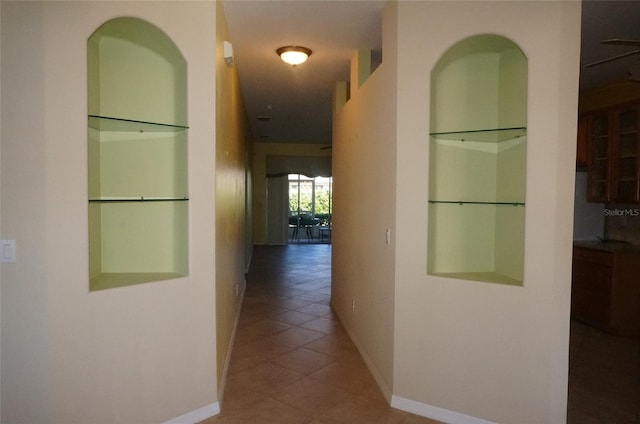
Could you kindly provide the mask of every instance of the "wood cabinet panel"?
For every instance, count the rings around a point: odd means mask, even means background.
[[[572,288],[572,300],[571,313],[573,318],[615,334],[633,336],[640,336],[640,249],[624,246],[611,247],[605,243],[591,243],[595,246],[601,245],[602,248],[594,247],[574,246]]]
[[[597,293],[602,293],[607,294],[611,292],[612,271],[611,267],[604,266],[597,263],[582,261],[575,261],[573,269],[574,275],[574,283],[576,287],[582,290]]]
[[[577,167],[587,167],[589,159],[588,152],[588,115],[579,115],[577,130],[577,139],[576,162]]]
[[[606,329],[605,323],[610,322],[610,296],[577,289],[572,291],[572,316],[577,319],[591,325],[601,328]]]
[[[611,253],[606,251],[600,250],[580,248],[574,248],[573,257],[574,261],[579,260],[585,263],[593,263],[605,265],[610,266],[613,264],[613,257]]]

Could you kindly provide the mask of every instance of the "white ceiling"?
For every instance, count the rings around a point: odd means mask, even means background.
[[[608,45],[599,42],[608,39],[627,39],[640,40],[640,1],[636,0],[622,1],[618,0],[598,1],[585,0],[583,4],[582,25],[581,70],[580,83],[582,90],[587,90],[609,83],[628,79],[630,71],[634,73],[640,81],[640,53],[632,56],[590,68],[585,68],[584,65],[627,52],[640,49],[640,47]]]
[[[318,143],[331,144],[331,113],[332,91],[336,81],[349,81],[350,56],[356,48],[369,48],[379,53],[381,49],[381,12],[385,1],[262,1],[231,0],[223,2],[234,52],[234,65],[237,69],[253,135],[255,141]],[[294,68],[282,62],[275,52],[277,48],[289,45],[299,45],[311,48],[312,54],[307,62]],[[258,119],[269,116],[270,120]]]
[[[356,48],[372,49],[374,62],[379,61],[381,54],[381,12],[386,1],[368,0],[259,0],[224,0],[224,8],[234,52],[234,65],[237,69],[254,141],[331,144],[331,113],[332,91],[336,81],[347,81],[349,77],[350,57]],[[581,89],[590,89],[609,82],[627,79],[630,71],[636,69],[640,80],[640,54],[591,68],[584,68],[585,64],[636,49],[640,47],[601,45],[600,40],[611,38],[640,39],[640,1],[595,1],[585,0],[583,4],[583,21],[581,63]],[[313,52],[307,63],[294,68],[282,62],[274,51],[285,45],[300,45],[310,48]]]

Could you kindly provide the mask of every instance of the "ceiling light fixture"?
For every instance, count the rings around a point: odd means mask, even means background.
[[[311,54],[312,52],[309,48],[298,46],[286,46],[277,49],[276,52],[281,58],[284,62],[289,64],[294,67],[305,62]]]

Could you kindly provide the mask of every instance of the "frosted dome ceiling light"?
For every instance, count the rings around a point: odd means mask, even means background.
[[[309,48],[298,46],[287,46],[276,49],[276,52],[281,58],[284,62],[294,66],[304,63],[308,58],[312,52]]]

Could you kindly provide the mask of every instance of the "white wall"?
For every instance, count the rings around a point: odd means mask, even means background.
[[[395,20],[384,17],[383,62],[369,78],[360,86],[352,82],[350,100],[334,115],[333,146],[333,163],[332,270],[332,305],[365,359],[385,396],[390,400],[394,378],[393,368],[394,312],[394,272],[396,159],[395,146],[396,120],[396,94],[394,49]],[[407,211],[403,211],[404,218],[413,222],[416,218]],[[351,76],[357,75],[358,63],[353,62]],[[357,61],[362,56],[354,53],[352,61]],[[388,228],[390,236],[390,244],[386,244]],[[412,180],[411,185],[420,183]]]
[[[215,100],[210,94],[215,91],[215,2],[9,2],[2,2],[2,130],[1,147],[2,238],[17,239],[18,262],[2,265],[2,422],[118,422],[129,423],[162,422],[200,408],[201,417],[215,413],[217,407],[215,269],[214,216],[215,149]],[[188,63],[190,228],[190,275],[185,278],[88,293],[87,179],[87,117],[86,42],[91,33],[106,20],[119,16],[135,16],[149,21],[165,31],[180,48]]]
[[[395,297],[394,405],[449,422],[475,422],[479,419],[498,422],[559,423],[566,419],[573,193],[580,33],[580,2],[494,2],[399,2],[397,23],[398,97],[396,210]],[[430,71],[441,55],[458,40],[480,33],[495,33],[509,38],[521,47],[528,59],[528,118],[524,285],[520,287],[426,276],[429,161]]]

